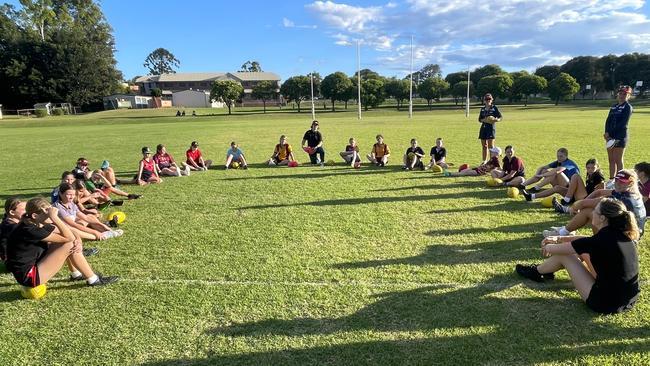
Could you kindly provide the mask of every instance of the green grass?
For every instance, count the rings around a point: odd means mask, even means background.
[[[172,118],[173,111],[112,111],[80,116],[39,119],[11,119],[0,121],[0,197],[48,195],[63,170],[72,168],[78,156],[86,156],[96,168],[104,158],[127,177],[136,169],[141,146],[162,143],[179,159],[192,140],[198,140],[205,155],[221,162],[231,139],[239,142],[252,164],[250,171],[213,170],[186,178],[166,178],[161,186],[125,187],[131,192],[145,194],[142,199],[125,203],[124,237],[86,245],[100,247],[101,253],[89,261],[101,273],[121,275],[121,283],[97,290],[66,281],[65,269],[50,285],[43,301],[23,301],[10,274],[0,274],[0,360],[2,365],[42,364],[47,365],[162,365],[239,364],[243,365],[534,364],[650,364],[650,301],[647,295],[650,260],[647,237],[640,245],[643,296],[629,313],[606,317],[595,315],[582,303],[563,272],[554,283],[538,284],[520,280],[512,271],[516,262],[540,262],[541,230],[567,220],[536,204],[507,199],[504,190],[485,187],[484,178],[445,178],[426,172],[402,172],[398,160],[413,136],[428,150],[438,136],[444,137],[452,163],[475,163],[481,159],[475,110],[468,121],[460,108],[416,113],[412,119],[389,108],[370,112],[358,122],[353,107],[347,112],[319,114],[328,159],[335,159],[351,135],[358,139],[363,153],[368,153],[377,133],[382,133],[394,153],[390,168],[353,170],[341,165],[331,167],[267,168],[260,163],[268,157],[280,134],[287,134],[295,148],[309,125],[309,115],[276,111],[263,115],[252,109],[230,116]],[[513,144],[530,171],[552,159],[558,146],[569,147],[570,157],[582,165],[591,156],[607,162],[601,136],[607,109],[585,105],[562,106],[535,105],[527,108],[503,106],[504,121],[498,125],[497,145]],[[650,138],[649,107],[636,105],[626,162],[648,160],[646,145]],[[308,157],[299,151],[300,162]]]

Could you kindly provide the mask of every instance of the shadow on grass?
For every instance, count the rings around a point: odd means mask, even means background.
[[[393,172],[388,170],[371,169],[365,170],[337,169],[330,172],[315,171],[311,173],[301,173],[281,175],[250,176],[242,177],[233,177],[223,178],[222,180],[228,181],[251,180],[260,180],[293,179],[312,179],[325,178],[334,176],[345,175],[370,174],[384,174]],[[275,167],[275,169],[289,169],[291,168]]]
[[[479,181],[473,181],[451,182],[447,180],[435,180],[436,183],[431,184],[402,187],[372,190],[378,192],[386,192],[401,191],[421,189],[421,190],[432,189],[444,189],[458,187],[472,189],[485,188],[485,182]],[[501,192],[501,190],[495,189],[489,189],[490,191]],[[505,190],[503,190],[501,195],[505,196]],[[437,178],[434,177],[428,177],[433,180]]]
[[[33,193],[26,193],[28,192],[17,194],[0,194],[0,200],[5,200],[13,197],[17,197],[21,199],[27,200],[36,197],[43,197],[49,200],[51,194],[51,190],[49,191]]]
[[[541,206],[525,203],[527,202],[512,200],[508,200],[500,203],[492,203],[484,205],[479,205],[471,207],[463,207],[444,209],[440,209],[428,211],[427,213],[434,214],[462,213],[467,212],[518,212],[535,210],[539,210]],[[570,216],[564,215],[558,215],[556,222],[567,222]]]
[[[533,364],[551,362],[577,361],[584,357],[627,352],[647,352],[650,344],[646,336],[650,330],[646,327],[622,327],[595,321],[597,317],[575,295],[547,298],[530,296],[523,298],[500,294],[521,282],[512,275],[501,275],[470,288],[453,288],[442,286],[431,286],[402,291],[387,292],[372,296],[374,302],[349,315],[338,317],[279,319],[270,319],[215,328],[208,333],[216,337],[226,337],[228,343],[238,339],[248,344],[273,345],[273,339],[286,342],[290,336],[300,347],[240,354],[211,354],[207,358],[193,359],[177,359],[148,363],[147,366],[229,364],[254,365],[340,365],[481,364]],[[308,336],[334,336],[319,342],[329,344],[309,347],[313,340]],[[377,340],[356,341],[361,336],[371,337]],[[535,285],[536,289],[557,290],[541,285]]]

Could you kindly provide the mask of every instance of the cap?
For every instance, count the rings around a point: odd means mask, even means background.
[[[319,125],[319,122],[317,120],[313,120],[312,123],[312,125]]]
[[[502,149],[499,147],[493,147],[489,149],[490,152],[497,153],[499,155],[503,154],[502,153]]]
[[[77,160],[77,164],[83,166],[87,166],[88,164],[88,160],[85,158],[82,157]]]
[[[624,86],[620,86],[618,90],[619,94],[620,92],[624,92],[628,94],[632,94],[632,89],[631,87],[627,85],[622,85]]]
[[[625,184],[629,184],[632,180],[631,177],[632,176],[624,171],[620,171],[616,174],[615,179],[615,180]]]
[[[191,143],[191,147],[198,147],[199,145],[197,141],[192,141]]]
[[[104,160],[101,165],[100,169],[108,169],[110,166],[110,164],[108,160]]]
[[[145,154],[151,154],[151,150],[148,148],[150,147],[146,147],[146,146],[142,148],[142,153]]]

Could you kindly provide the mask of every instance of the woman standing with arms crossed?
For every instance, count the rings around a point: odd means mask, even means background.
[[[613,181],[614,177],[618,171],[624,169],[623,162],[623,158],[628,139],[627,129],[629,120],[633,111],[632,107],[628,102],[633,89],[629,86],[621,86],[618,90],[617,99],[617,103],[611,107],[605,125],[605,129],[604,138],[606,142],[607,151],[609,163],[609,173],[610,185]]]
[[[493,105],[493,96],[488,92],[483,98],[484,104],[481,108],[478,120],[481,125],[479,136],[480,141],[481,139],[482,153],[482,162],[486,163],[489,157],[489,149],[493,148],[496,132],[495,123],[501,121],[502,117],[501,113],[495,105]]]

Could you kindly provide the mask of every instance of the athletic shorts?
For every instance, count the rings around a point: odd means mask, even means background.
[[[623,139],[616,140],[616,142],[613,146],[613,148],[625,148],[628,142],[628,138],[626,137]]]
[[[18,272],[13,273],[15,278],[20,285],[27,287],[35,287],[40,285],[40,279],[37,266],[35,263],[26,273],[22,273]]]
[[[148,181],[153,175],[153,172],[147,170],[143,170],[140,179],[144,181]],[[135,175],[134,179],[138,179],[138,177],[139,176]]]
[[[591,289],[588,297],[586,301],[587,306],[594,311],[603,314],[611,314],[618,313],[629,310],[633,307],[636,302],[638,295],[634,297],[625,305],[612,305],[610,299],[612,297],[606,294],[594,283]]]
[[[525,179],[525,173],[523,172],[517,172],[512,178],[508,179],[503,179],[504,182],[508,182],[514,179],[515,178],[520,177],[524,177]]]
[[[171,168],[172,165],[170,164],[160,165],[159,163],[159,168],[162,169]]]
[[[110,188],[106,187],[101,188],[100,190],[104,195],[109,196],[111,192]]]

